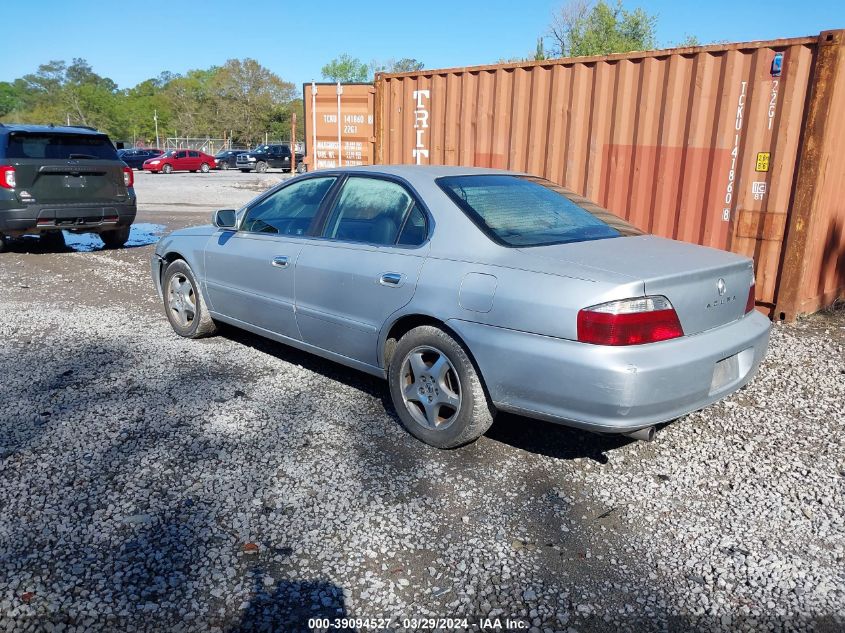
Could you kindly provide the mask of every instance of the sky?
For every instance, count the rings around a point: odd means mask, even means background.
[[[223,64],[227,59],[251,57],[297,87],[311,80],[321,80],[320,67],[342,52],[367,61],[411,57],[422,61],[428,69],[484,64],[533,54],[538,36],[546,34],[553,10],[560,7],[564,0],[387,0],[307,1],[230,0],[170,1],[163,3],[78,0],[37,0],[33,2],[9,2],[2,8],[3,22],[16,28],[5,28],[0,43],[0,81],[9,81],[36,70],[38,65],[54,59],[85,58],[97,73],[112,79],[125,89],[166,70],[176,73]],[[821,31],[845,27],[845,0],[704,0],[624,0],[626,9],[640,7],[657,16],[658,46],[667,47],[693,34],[703,43],[718,41],[744,41],[813,35]]]

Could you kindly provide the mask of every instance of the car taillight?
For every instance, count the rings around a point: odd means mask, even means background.
[[[746,315],[753,310],[754,310],[756,302],[755,289],[755,283],[752,283],[749,289],[749,291],[745,311]]]
[[[123,167],[123,176],[125,185],[128,189],[134,185],[134,175],[132,169],[128,167]]]
[[[14,167],[10,166],[0,166],[0,187],[10,189],[14,189],[16,186],[16,172]]]
[[[577,316],[578,341],[592,344],[620,346],[650,343],[681,337],[684,333],[676,312],[668,299],[662,296],[650,296],[614,301],[582,309]]]

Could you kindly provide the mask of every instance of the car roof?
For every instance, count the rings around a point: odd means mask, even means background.
[[[63,126],[43,125],[4,123],[0,123],[0,134],[5,134],[13,132],[20,132],[43,133],[43,132],[69,134],[77,134],[97,136],[105,135],[105,133],[91,127],[79,126]]]
[[[325,170],[334,172],[349,173],[365,173],[391,175],[403,178],[411,182],[433,181],[438,178],[450,176],[481,175],[527,175],[523,173],[499,169],[476,167],[454,166],[412,165],[370,165],[368,166],[344,167]]]

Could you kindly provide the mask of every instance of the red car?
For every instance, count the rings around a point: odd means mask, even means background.
[[[149,159],[143,163],[143,170],[153,172],[162,172],[168,174],[174,171],[184,171],[208,173],[211,169],[216,167],[215,157],[199,151],[178,149],[179,150],[169,150],[160,156]]]

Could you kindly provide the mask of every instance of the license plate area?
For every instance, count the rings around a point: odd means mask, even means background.
[[[64,186],[67,188],[75,189],[86,188],[86,180],[85,176],[66,175],[64,178]]]
[[[747,376],[753,365],[755,357],[754,348],[752,347],[725,358],[715,363],[710,388],[710,395],[726,390],[740,381]]]

